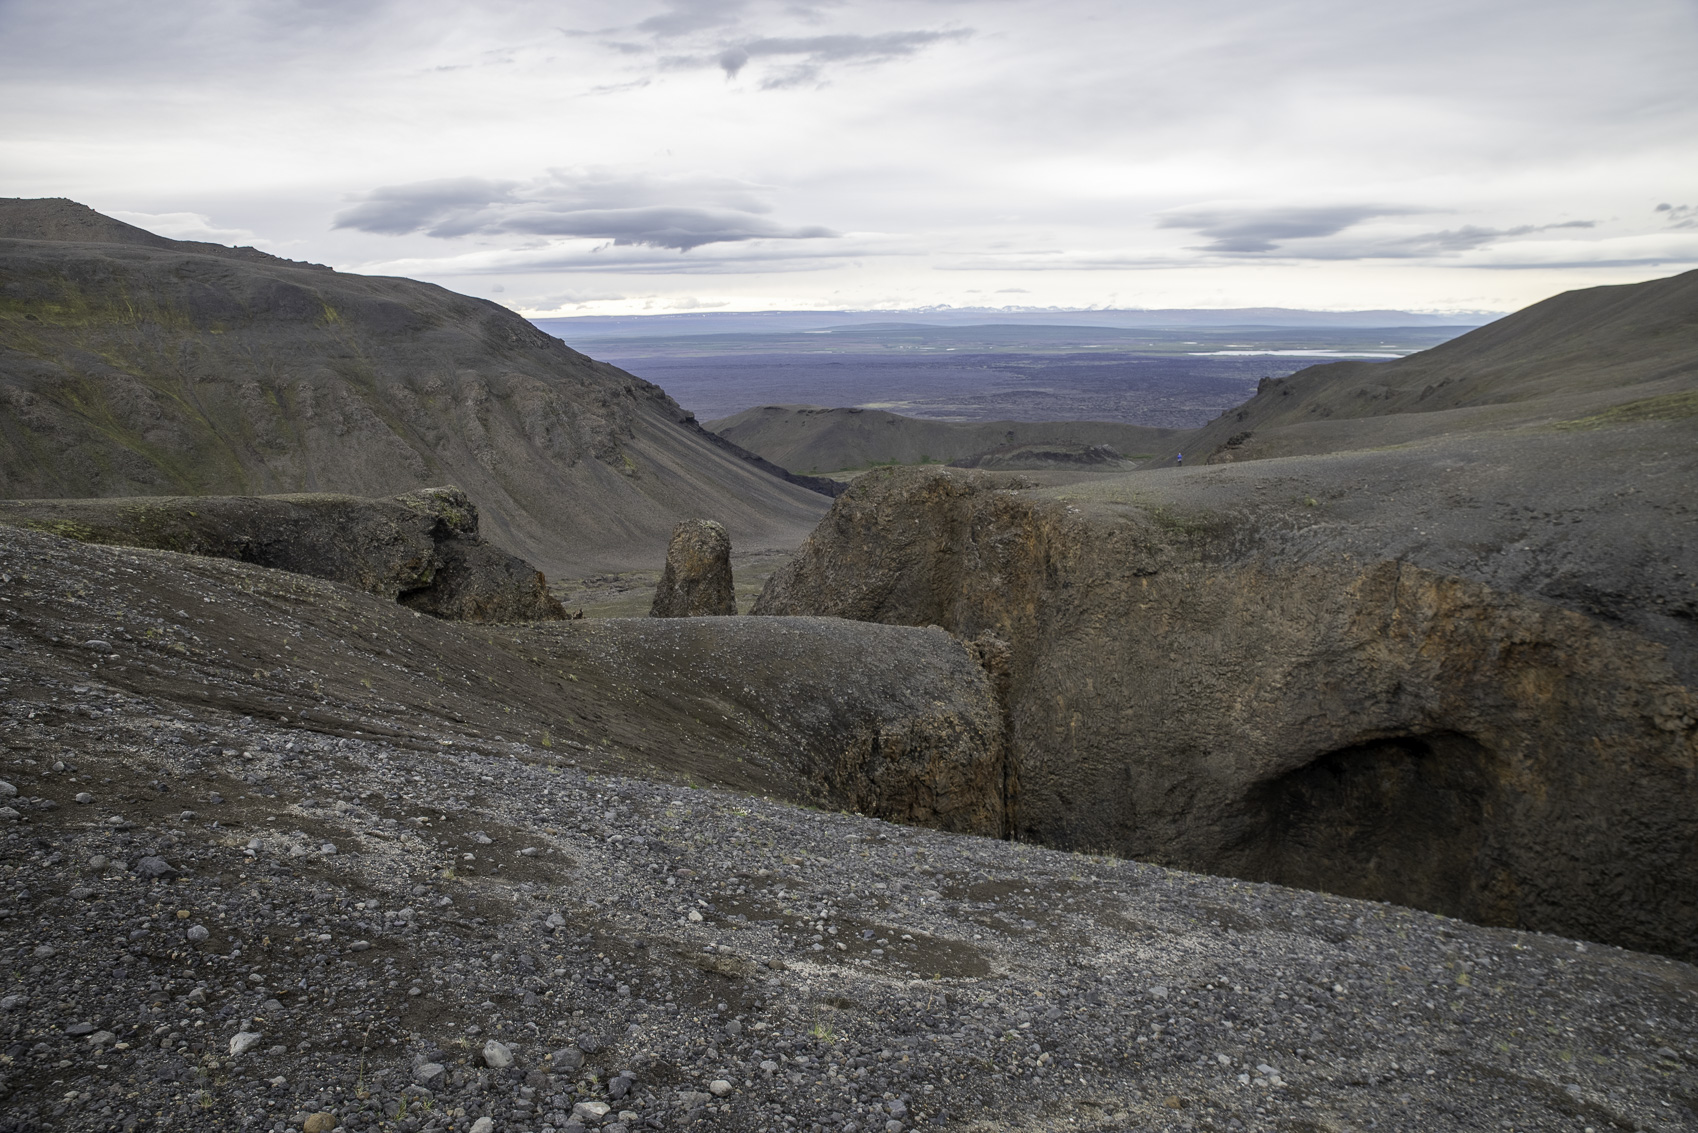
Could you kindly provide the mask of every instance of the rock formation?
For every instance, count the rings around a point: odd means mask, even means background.
[[[713,514],[753,546],[792,545],[825,512],[827,497],[785,480],[705,432],[657,386],[583,356],[502,306],[413,281],[352,275],[242,249],[168,240],[112,220],[70,201],[0,200],[0,497],[27,498],[335,492],[375,498],[441,483],[456,483],[481,505],[486,538],[554,575],[646,567],[659,557],[672,526],[684,516]]]
[[[662,576],[658,583],[649,617],[672,618],[735,615],[737,611],[730,557],[732,544],[724,526],[714,520],[684,520],[675,527],[668,545]]]
[[[87,542],[148,548],[229,559],[344,583],[438,617],[481,622],[510,622],[564,618],[564,609],[548,593],[546,579],[535,568],[480,538],[478,510],[460,489],[442,486],[379,500],[325,494],[258,497],[168,497],[0,502],[0,523],[43,530]]]
[[[1614,523],[1643,530],[1689,507],[1688,486],[1698,480],[1692,430],[1587,434],[1588,466],[1631,468],[1640,493],[1624,516],[1624,478],[1594,475],[1586,488],[1553,494],[1551,477],[1580,451],[1568,435],[1497,438],[1489,461],[1461,441],[1385,459],[1377,454],[1307,465],[1283,460],[1176,474],[1158,485],[1145,474],[1042,492],[980,473],[911,470],[863,476],[758,599],[756,614],[820,614],[1001,636],[1011,647],[1008,705],[1016,835],[1050,845],[1122,853],[1153,861],[1414,905],[1490,924],[1526,927],[1698,956],[1698,705],[1691,664],[1698,547],[1680,542],[1595,549],[1587,563],[1569,533]],[[1321,506],[1343,492],[1392,530],[1422,534],[1418,550]],[[1488,520],[1456,504],[1489,484],[1501,513]],[[1524,511],[1534,500],[1571,519],[1534,534]],[[1415,462],[1448,470],[1434,480],[1450,507],[1416,489]],[[1679,445],[1653,478],[1642,455]],[[1525,477],[1520,498],[1498,473],[1506,464]]]

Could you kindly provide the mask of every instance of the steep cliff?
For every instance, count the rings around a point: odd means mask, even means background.
[[[858,481],[762,595],[756,613],[808,613],[945,628],[966,639],[988,634],[1007,642],[1013,825],[1019,836],[1059,847],[1106,850],[1192,868],[1404,903],[1490,924],[1530,927],[1690,956],[1698,954],[1698,712],[1693,668],[1698,550],[1689,537],[1698,448],[1690,425],[1651,424],[1585,432],[1455,439],[1405,451],[1153,473],[1041,491],[981,473],[872,473]],[[1627,546],[1609,536],[1615,527],[1642,533]]]
[[[350,275],[253,251],[166,240],[65,201],[0,201],[0,498],[336,492],[377,498],[445,482],[460,485],[483,511],[486,538],[553,573],[647,566],[660,559],[675,521],[700,514],[724,522],[740,543],[789,546],[825,511],[826,497],[773,475],[709,437],[659,387],[579,354],[504,308],[414,281]]]

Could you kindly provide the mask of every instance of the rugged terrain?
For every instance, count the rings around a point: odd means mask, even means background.
[[[832,471],[863,468],[884,463],[911,464],[934,460],[944,462],[965,460],[1007,446],[1048,445],[1106,446],[1123,455],[1141,458],[1168,448],[1190,435],[1189,431],[1146,427],[1113,422],[1065,421],[1007,421],[977,422],[925,420],[880,410],[792,405],[763,406],[707,423],[706,428],[775,463],[790,469]]]
[[[939,625],[967,639],[993,638],[1007,645],[1014,830],[1034,841],[1410,904],[1486,923],[1532,927],[1694,957],[1698,949],[1698,563],[1693,487],[1698,483],[1698,416],[1633,411],[1651,382],[1666,406],[1691,400],[1698,373],[1679,351],[1658,363],[1626,353],[1616,378],[1547,389],[1539,413],[1572,416],[1514,429],[1458,426],[1458,432],[1397,447],[1144,472],[1041,489],[978,474],[915,470],[862,476],[758,600],[756,613],[826,614],[894,624]],[[1546,335],[1586,321],[1587,306],[1559,296],[1560,320],[1518,315],[1531,357],[1557,356]],[[1698,276],[1640,285],[1651,311],[1679,322],[1666,294]],[[1591,300],[1619,326],[1645,327],[1608,289]],[[1494,337],[1482,343],[1482,366],[1514,352]],[[1440,433],[1441,425],[1410,411],[1408,433]]]
[[[912,735],[909,756],[955,750],[961,799],[982,798],[989,706],[984,673],[942,632],[836,621],[712,618],[487,627],[439,621],[338,584],[222,560],[79,543],[16,528],[0,541],[0,777],[6,781],[0,947],[9,960],[0,992],[0,1126],[12,1130],[636,1130],[1151,1129],[1683,1129],[1698,1121],[1698,972],[1676,961],[1544,936],[1480,927],[1411,910],[836,813],[882,805],[816,779],[834,765],[829,737]]]
[[[414,281],[350,275],[253,251],[167,240],[63,200],[0,200],[0,498],[332,492],[376,498],[449,482],[461,486],[483,511],[485,538],[554,575],[647,567],[660,560],[675,521],[700,515],[723,522],[738,543],[793,546],[825,509],[827,498],[705,432],[658,387],[578,353],[504,308]]]

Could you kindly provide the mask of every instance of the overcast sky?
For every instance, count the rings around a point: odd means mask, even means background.
[[[167,235],[241,243],[350,270],[426,278],[534,315],[655,311],[963,306],[1249,306],[1505,311],[1571,287],[1651,278],[1698,266],[1698,5],[1689,0],[1150,0],[824,0],[561,0],[555,3],[352,0],[0,0],[0,196],[67,196]]]

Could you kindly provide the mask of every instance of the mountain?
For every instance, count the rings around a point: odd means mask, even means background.
[[[1063,421],[1027,422],[954,422],[912,418],[881,410],[784,405],[759,407],[708,423],[707,429],[785,468],[831,471],[866,467],[871,464],[963,460],[1005,446],[1037,444],[1106,445],[1122,455],[1139,457],[1162,450],[1190,435],[1188,431],[1145,427],[1115,422]]]
[[[738,545],[793,545],[818,518],[828,500],[707,433],[659,387],[576,352],[503,307],[411,280],[352,275],[247,249],[170,240],[106,217],[70,200],[0,200],[0,497],[69,497],[337,492],[376,498],[447,483],[460,486],[481,509],[484,536],[553,574],[651,566],[661,561],[672,526],[683,517],[722,521]]]
[[[1339,362],[1311,367],[1283,379],[1264,381],[1253,399],[1215,420],[1183,447],[1214,462],[1385,446],[1450,433],[1588,421],[1604,415],[1657,419],[1698,414],[1698,270],[1663,279],[1565,292],[1428,350],[1389,363]],[[1157,462],[1172,461],[1174,444]]]

